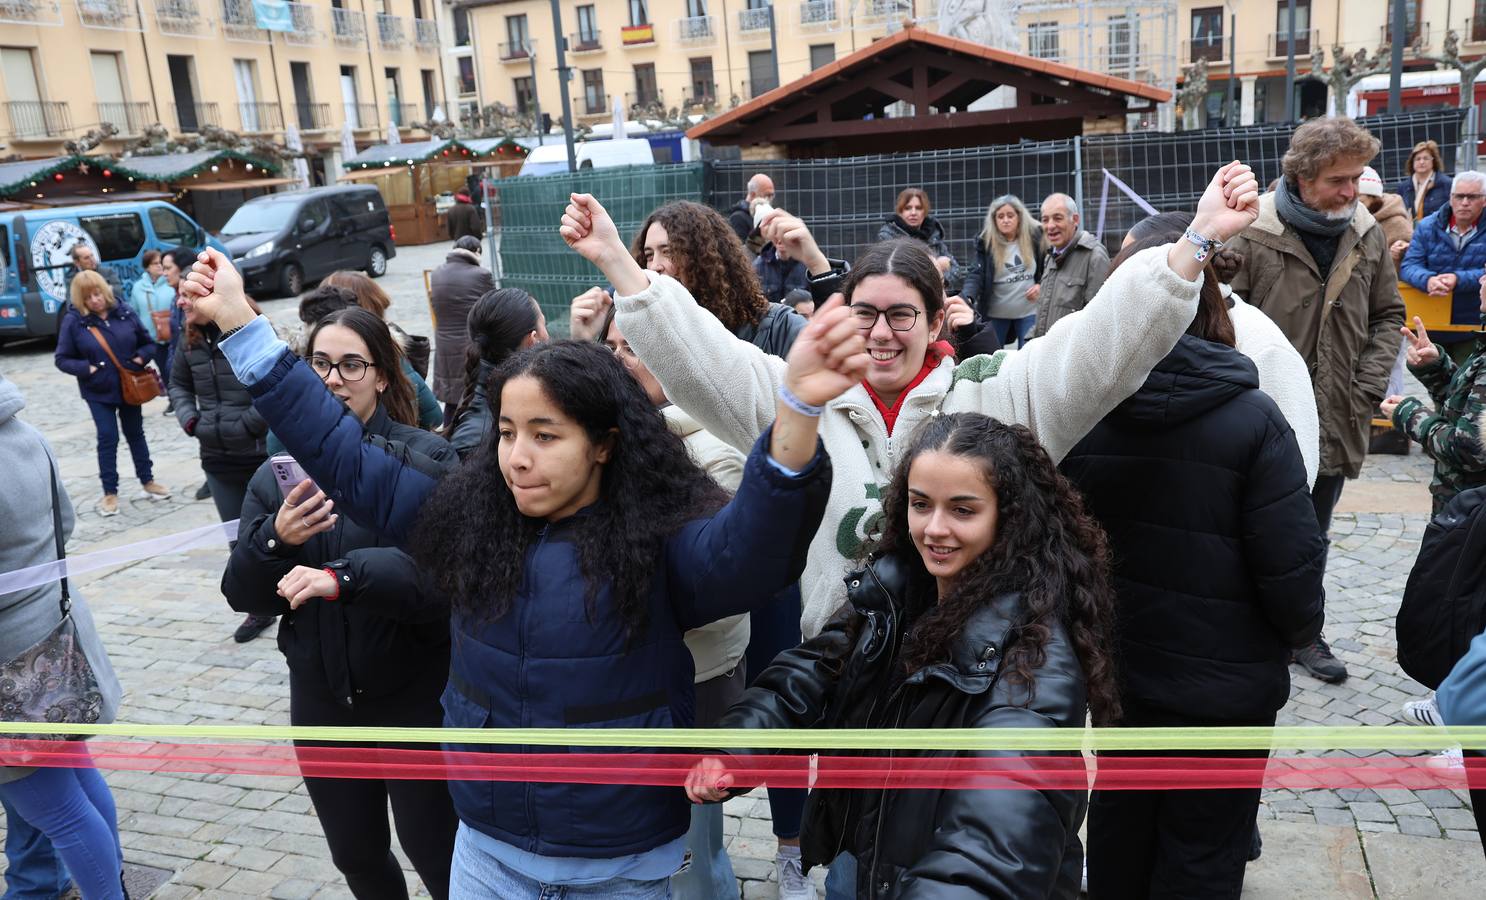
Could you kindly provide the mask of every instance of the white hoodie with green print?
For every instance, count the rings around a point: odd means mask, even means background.
[[[918,424],[935,413],[976,412],[1031,428],[1056,463],[1098,422],[1142,385],[1151,369],[1170,351],[1195,316],[1199,286],[1170,270],[1165,247],[1149,249],[1131,258],[1112,274],[1087,308],[1060,319],[1046,334],[1019,351],[1004,351],[959,362],[948,357],[904,399],[891,437],[863,384],[856,385],[826,406],[819,429],[835,474],[824,522],[812,541],[802,582],[804,637],[813,637],[845,599],[844,575],[857,564],[865,542],[875,534],[881,515],[880,495]],[[746,453],[773,420],[787,363],[735,337],[673,278],[649,272],[650,286],[638,295],[615,297],[618,323],[633,349],[658,379],[667,396],[709,432]]]

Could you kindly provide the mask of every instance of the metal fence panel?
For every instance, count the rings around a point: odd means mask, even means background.
[[[514,177],[493,182],[501,215],[501,286],[521,288],[534,295],[542,307],[554,336],[566,336],[570,299],[603,280],[596,268],[566,246],[557,230],[571,193],[591,193],[604,205],[616,222],[621,236],[627,243],[643,220],[657,207],[673,199],[702,200],[703,164],[689,164],[601,169],[536,177]]]

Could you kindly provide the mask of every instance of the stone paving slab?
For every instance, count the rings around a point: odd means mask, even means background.
[[[244,646],[230,640],[238,619],[219,594],[224,548],[199,550],[92,573],[74,581],[79,593],[88,599],[126,690],[120,721],[147,723],[288,723],[287,674],[271,632]],[[173,880],[150,895],[157,898],[220,897],[350,897],[334,868],[300,779],[110,772],[128,862],[171,870]],[[1408,456],[1372,456],[1359,480],[1347,484],[1333,528],[1327,580],[1327,636],[1353,676],[1341,685],[1324,685],[1293,667],[1290,701],[1280,715],[1281,724],[1384,724],[1396,721],[1401,703],[1428,693],[1398,670],[1392,620],[1428,514],[1429,462],[1416,452]],[[1266,839],[1264,857],[1251,867],[1245,897],[1373,897],[1368,867],[1382,897],[1381,863],[1396,847],[1430,862],[1420,881],[1433,898],[1448,898],[1451,872],[1480,885],[1482,854],[1465,793],[1453,791],[1266,791],[1259,815]],[[156,503],[137,497],[127,452],[120,451],[121,515],[104,520],[93,509],[99,494],[92,422],[72,379],[54,370],[50,348],[35,342],[0,349],[0,371],[24,390],[29,404],[23,417],[46,433],[60,456],[64,482],[80,513],[70,554],[182,531],[217,521],[212,502],[189,499],[202,480],[196,448],[156,401],[145,408],[145,425],[157,477],[176,490],[173,499]],[[725,831],[744,897],[774,898],[773,842],[763,791],[725,806]],[[432,335],[421,272],[440,264],[450,245],[401,248],[381,284],[394,299],[390,318],[412,333]],[[266,313],[282,323],[295,321],[295,300],[263,302]],[[409,887],[422,891],[410,870]]]
[[[1451,843],[1403,834],[1362,834],[1362,843],[1377,896],[1381,900],[1411,900],[1418,897],[1439,900],[1447,898],[1480,898],[1486,881],[1486,859],[1476,846],[1473,853],[1461,855]]]

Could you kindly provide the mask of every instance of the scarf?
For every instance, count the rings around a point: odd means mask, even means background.
[[[1338,237],[1350,227],[1352,217],[1342,218],[1330,218],[1304,204],[1287,178],[1282,180],[1282,189],[1275,191],[1276,207],[1278,215],[1298,231],[1318,237],[1333,239]]]
[[[1416,177],[1414,183],[1416,190],[1416,195],[1414,203],[1414,221],[1420,221],[1424,216],[1424,205],[1427,193],[1432,189],[1434,182],[1434,174],[1432,171],[1421,187]]]
[[[892,435],[896,420],[906,399],[914,388],[926,379],[930,373],[934,371],[945,357],[954,357],[954,350],[951,343],[941,340],[930,344],[927,351],[924,364],[920,371],[909,383],[899,395],[896,401],[890,406],[886,404],[867,382],[862,383],[878,411],[882,415],[888,436]]]

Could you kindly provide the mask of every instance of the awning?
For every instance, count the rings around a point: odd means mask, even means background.
[[[208,192],[251,189],[273,187],[298,183],[298,179],[278,177],[247,180],[213,182],[194,184],[185,183],[176,185],[182,189],[192,191],[204,191]]]

